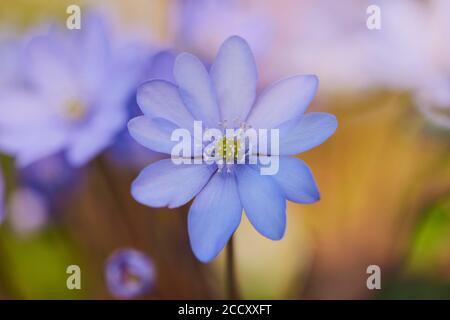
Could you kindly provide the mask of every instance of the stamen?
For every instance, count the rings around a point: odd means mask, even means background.
[[[218,166],[217,174],[223,172],[223,168],[226,167],[226,172],[231,174],[233,165],[245,159],[250,153],[245,147],[244,140],[245,140],[246,130],[251,127],[247,123],[240,121],[238,117],[233,120],[233,127],[228,129],[227,127],[229,123],[226,119],[218,123],[219,127],[224,131],[224,135],[221,139],[217,141],[212,155]],[[225,132],[231,129],[231,132]]]
[[[86,115],[87,111],[85,107],[80,101],[76,100],[70,100],[66,105],[65,112],[65,116],[71,120],[78,120],[82,119]]]

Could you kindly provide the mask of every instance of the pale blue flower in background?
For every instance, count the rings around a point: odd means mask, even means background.
[[[110,149],[108,153],[109,159],[115,164],[122,167],[140,168],[147,164],[164,158],[163,154],[152,151],[142,146],[132,139],[127,129],[126,127],[118,136],[115,143]],[[140,83],[153,79],[161,79],[169,81],[173,81],[173,77],[172,73],[174,61],[176,56],[175,53],[169,50],[161,50],[161,51],[149,53],[146,61],[142,63],[142,73]],[[128,101],[128,120],[142,114],[136,101],[136,90],[133,91]]]
[[[327,94],[359,92],[369,90],[413,90],[421,83],[425,83],[430,70],[438,71],[442,65],[448,66],[450,59],[449,41],[444,41],[450,29],[450,6],[447,0],[414,1],[408,0],[345,0],[333,2],[328,0],[289,0],[267,1],[252,0],[232,1],[211,1],[179,0],[180,22],[175,26],[180,36],[180,41],[186,48],[193,49],[208,57],[221,40],[231,34],[242,34],[253,48],[256,58],[264,66],[270,64],[270,68],[261,68],[263,84],[294,70],[307,73],[312,72],[321,79],[321,92]],[[366,23],[370,16],[366,10],[371,5],[379,6],[381,26],[380,30],[370,30]],[[437,62],[437,68],[429,65]]]
[[[226,170],[219,172],[217,164],[174,164],[171,159],[161,160],[145,168],[133,183],[131,191],[134,198],[140,203],[154,207],[178,207],[187,203],[195,197],[188,214],[188,231],[192,249],[199,260],[208,262],[218,255],[240,223],[243,208],[254,228],[269,239],[277,240],[283,237],[286,227],[286,200],[302,203],[312,203],[320,199],[316,184],[309,168],[303,161],[289,156],[308,150],[322,143],[332,135],[338,126],[334,115],[323,113],[304,113],[316,93],[318,80],[314,75],[295,76],[279,81],[268,87],[257,99],[256,95],[257,79],[257,70],[253,55],[246,41],[240,37],[234,35],[223,43],[209,72],[198,58],[188,53],[179,54],[175,62],[173,71],[176,84],[162,80],[149,81],[138,89],[137,101],[144,115],[131,120],[128,125],[131,136],[149,149],[170,155],[175,142],[170,139],[172,131],[177,128],[191,129],[195,120],[201,120],[208,128],[220,128],[220,124],[227,123],[236,129],[246,123],[256,129],[280,128],[280,163],[278,173],[271,176],[261,175],[256,165],[234,164]]]
[[[422,28],[427,31],[427,43],[422,47],[426,48],[428,54],[425,61],[424,66],[427,72],[425,75],[421,75],[414,74],[414,78],[417,83],[414,94],[414,98],[417,106],[427,120],[434,125],[446,130],[450,129],[450,42],[449,38],[450,30],[450,2],[445,0],[433,0],[427,3],[427,13],[430,15],[425,28],[422,23]],[[411,38],[415,36],[411,32],[407,33]]]
[[[60,153],[40,160],[18,171],[18,183],[23,186],[27,186],[36,190],[43,194],[48,200],[53,199],[64,198],[64,201],[67,201],[67,194],[76,189],[82,180],[85,172],[80,168],[72,168],[62,153]]]
[[[5,39],[1,39],[0,42],[0,87],[3,88],[10,86],[18,85],[21,81],[20,76],[21,75],[20,68],[20,59],[22,44],[17,38],[9,38]]]
[[[25,85],[0,88],[0,151],[15,157],[18,165],[22,167],[54,154],[63,152],[71,166],[82,166],[111,144],[116,136],[124,127],[127,120],[126,101],[136,84],[140,66],[140,49],[134,45],[119,46],[113,43],[106,21],[99,16],[85,14],[82,30],[66,30],[53,27],[47,34],[35,37],[30,42],[25,49],[21,61]]]
[[[29,234],[40,230],[44,227],[51,223],[57,222],[62,217],[58,214],[72,198],[72,196],[81,184],[84,177],[84,171],[80,168],[74,168],[70,166],[65,157],[61,153],[37,161],[30,165],[19,170],[17,174],[17,187],[11,193],[8,203],[7,217],[13,228],[17,232],[23,235]]]
[[[156,274],[154,265],[151,259],[143,253],[134,249],[127,248],[115,252],[107,260],[105,268],[105,273],[106,283],[110,293],[116,298],[125,299],[131,299],[150,292],[154,286]]]
[[[204,57],[213,57],[215,48],[221,45],[223,40],[234,34],[238,34],[245,38],[251,46],[256,56],[260,57],[268,52],[276,34],[274,28],[275,26],[268,13],[261,10],[261,1],[221,0],[179,0],[174,11],[174,17],[171,21],[174,25],[176,31],[177,40],[180,45],[190,50],[194,50]]]
[[[442,74],[440,77],[433,78],[428,78],[428,82],[417,88],[414,98],[418,108],[427,120],[436,126],[446,130],[450,129],[450,72],[449,75]]]
[[[8,221],[15,233],[21,236],[29,236],[45,227],[49,221],[48,203],[41,193],[31,188],[23,187],[19,187],[13,191],[8,202],[8,208],[7,213]]]

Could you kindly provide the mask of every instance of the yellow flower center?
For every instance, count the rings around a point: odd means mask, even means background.
[[[221,158],[226,162],[232,162],[237,161],[239,155],[239,151],[241,146],[240,141],[237,137],[224,137],[218,141],[216,145],[216,149],[217,155]]]
[[[87,111],[85,107],[80,101],[76,100],[72,100],[67,103],[66,108],[66,115],[69,119],[74,120],[79,120],[81,119],[85,116]]]

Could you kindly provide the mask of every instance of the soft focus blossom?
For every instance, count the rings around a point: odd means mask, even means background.
[[[85,14],[81,31],[53,28],[47,34],[33,38],[25,50],[21,62],[24,72],[26,86],[21,86],[0,90],[0,150],[15,157],[18,164],[24,166],[46,157],[63,151],[69,163],[74,166],[79,166],[84,164],[112,143],[115,136],[124,126],[127,119],[126,100],[135,85],[139,67],[136,48],[129,47],[119,47],[112,43],[111,36],[105,21],[99,16]]]
[[[211,261],[223,248],[240,223],[243,208],[255,229],[269,239],[278,240],[284,236],[286,225],[286,200],[302,203],[311,203],[319,200],[319,192],[310,170],[303,161],[289,156],[308,150],[322,143],[333,134],[337,126],[335,116],[324,113],[304,113],[316,93],[318,82],[317,77],[310,75],[299,75],[281,80],[271,85],[256,99],[257,71],[252,53],[246,41],[235,35],[224,42],[209,72],[196,56],[187,53],[179,54],[174,65],[175,84],[160,80],[149,81],[138,89],[138,103],[144,115],[131,120],[128,125],[131,135],[140,143],[150,149],[163,153],[170,154],[175,143],[171,139],[172,129],[181,128],[192,130],[193,120],[202,120],[205,127],[218,129],[250,127],[258,129],[280,128],[279,172],[273,176],[261,175],[258,169],[261,165],[240,164],[234,163],[226,165],[226,170],[216,163],[206,164],[174,164],[171,159],[161,160],[145,168],[132,184],[132,194],[137,201],[152,207],[177,207],[185,204],[195,197],[188,216],[188,228],[191,245],[196,256],[203,262]],[[227,154],[223,154],[224,159],[229,160]]]
[[[412,0],[346,0],[335,2],[324,0],[288,0],[270,1],[245,0],[237,1],[180,1],[179,10],[183,13],[178,28],[182,37],[189,46],[208,56],[220,40],[233,33],[243,34],[252,47],[263,48],[255,52],[258,61],[264,62],[263,66],[270,65],[270,68],[263,68],[264,82],[292,71],[317,74],[321,81],[321,87],[325,93],[348,92],[372,89],[412,90],[426,79],[431,69],[437,69],[429,63],[449,61],[448,41],[442,41],[448,33],[450,8],[447,0],[416,1]],[[372,5],[376,5],[380,8],[381,30],[369,30],[366,24],[368,17],[367,8]]]
[[[248,1],[234,0],[223,1],[219,0],[179,0],[172,21],[176,30],[177,39],[182,46],[198,52],[207,58],[214,54],[213,49],[219,47],[223,40],[234,34],[238,34],[245,38],[249,43],[257,56],[264,55],[269,49],[274,37],[274,26],[270,18],[270,15],[265,12],[261,2],[252,0]]]
[[[143,253],[134,249],[122,249],[112,254],[108,259],[106,263],[105,270],[106,283],[111,294],[117,298],[128,299],[134,298],[147,293],[153,288],[155,280],[155,272],[153,262]]]
[[[9,200],[8,209],[8,220],[14,231],[21,235],[28,235],[39,230],[46,225],[49,219],[48,204],[42,194],[30,188],[25,188],[15,189]]]
[[[386,0],[346,0],[337,2],[308,0],[304,1],[281,0],[292,9],[284,13],[288,15],[279,20],[279,30],[285,33],[284,37],[277,37],[275,46],[282,49],[274,53],[279,63],[274,73],[287,71],[293,68],[307,72],[314,70],[321,80],[322,88],[327,92],[349,92],[361,90],[385,88],[401,89],[410,88],[416,80],[424,71],[427,35],[427,30],[423,27],[426,17],[423,4],[415,1],[403,0],[390,1]],[[380,29],[369,29],[366,24],[369,17],[367,10],[371,5],[376,5],[380,10]],[[273,11],[275,3],[271,2]]]
[[[72,193],[76,190],[84,174],[81,169],[72,168],[62,154],[58,154],[37,161],[30,165],[19,170],[17,176],[17,189],[13,190],[8,205],[8,218],[15,231],[23,235],[37,231],[43,227],[49,222],[59,218],[57,214],[71,198]]]
[[[440,127],[446,129],[450,129],[450,75],[447,77],[432,79],[427,79],[430,81],[426,84],[423,84],[421,87],[417,88],[415,95],[414,94],[415,101],[419,109],[427,120]]]
[[[118,136],[108,155],[115,164],[126,167],[139,168],[151,162],[162,159],[164,156],[157,152],[152,151],[138,144],[131,137],[127,129],[125,128]],[[163,50],[156,53],[149,54],[146,62],[142,63],[142,74],[140,83],[154,79],[161,79],[169,81],[173,81],[172,69],[176,54],[169,50]],[[128,100],[128,120],[143,114],[136,103],[136,92],[134,89]]]
[[[76,189],[77,186],[82,179],[83,173],[82,169],[73,169],[62,154],[58,154],[42,159],[18,171],[18,182],[20,185],[35,189],[51,202],[62,199],[65,201],[69,200],[68,194]],[[58,204],[54,203],[55,207]]]
[[[20,56],[22,44],[17,39],[6,38],[8,39],[1,39],[0,42],[0,88],[6,88],[4,87],[15,85],[20,82]]]
[[[414,94],[415,101],[419,109],[427,119],[437,126],[450,130],[450,41],[447,40],[450,33],[450,2],[443,0],[434,0],[429,2],[427,8],[428,18],[427,23],[424,28],[427,32],[427,38],[428,42],[425,47],[427,48],[426,64],[424,63],[426,70],[425,76],[419,76],[415,75],[414,78],[418,82]]]

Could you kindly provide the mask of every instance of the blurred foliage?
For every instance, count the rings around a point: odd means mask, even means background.
[[[412,233],[412,238],[405,252],[404,267],[396,276],[388,281],[386,287],[383,287],[381,293],[375,296],[378,299],[450,299],[450,253],[448,249],[450,242],[450,195],[444,194],[439,197],[433,202],[427,204],[418,217],[418,221]]]
[[[15,167],[13,158],[10,157],[5,155],[0,154],[0,168],[2,171],[3,176],[5,181],[5,187],[7,195],[14,187],[15,181]]]
[[[56,17],[63,18],[66,14],[67,5],[79,3],[81,1],[57,0],[5,0],[0,2],[0,18],[1,24],[10,23],[17,26],[26,26],[48,20],[52,20]]]
[[[448,250],[450,243],[450,196],[449,197],[439,200],[424,212],[417,226],[417,230],[412,241],[410,256],[408,263],[408,272],[413,273],[426,273],[439,274],[450,277],[450,251]]]
[[[83,287],[89,284],[87,272],[87,268],[83,268],[80,258],[75,254],[76,250],[71,242],[61,229],[50,228],[37,234],[22,238],[12,232],[5,225],[1,227],[0,238],[0,259],[1,263],[0,272],[0,279],[2,291],[8,287],[8,296],[11,298],[26,299],[65,299],[86,298],[86,293],[90,291]],[[66,286],[66,280],[69,276],[66,272],[67,267],[72,264],[76,264],[81,266],[82,290],[68,290]]]
[[[450,299],[450,282],[439,279],[413,278],[407,278],[409,279],[400,280],[392,283],[377,296],[377,299],[394,299],[400,300],[411,299]]]

